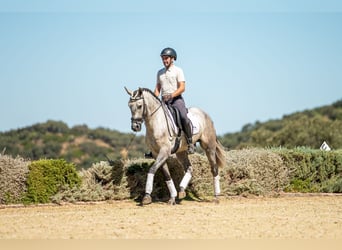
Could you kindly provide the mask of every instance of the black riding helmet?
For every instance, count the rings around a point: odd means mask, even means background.
[[[160,56],[169,56],[174,58],[175,61],[177,59],[177,55],[176,51],[172,48],[167,47],[169,48],[164,48],[161,52]]]

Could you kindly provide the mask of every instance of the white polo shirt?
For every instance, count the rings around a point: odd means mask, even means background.
[[[167,94],[171,94],[175,91],[177,90],[177,83],[180,82],[184,81],[185,83],[185,79],[184,74],[182,69],[174,65],[172,65],[169,69],[163,68],[158,71],[157,76],[157,81],[161,86],[161,95],[163,96]]]

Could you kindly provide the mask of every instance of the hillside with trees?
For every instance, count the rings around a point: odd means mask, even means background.
[[[9,131],[9,132],[0,133],[0,150],[9,155],[16,156],[18,155],[31,160],[37,160],[47,158],[62,158],[68,161],[76,164],[78,168],[89,168],[95,162],[104,160],[108,157],[113,160],[128,156],[132,158],[141,157],[145,149],[144,136],[134,136],[134,134],[123,133],[113,130],[102,128],[91,129],[84,125],[80,125],[70,128],[63,122],[50,120],[44,123],[39,123],[29,127]],[[129,152],[126,151],[129,145]],[[133,143],[130,142],[134,139]]]
[[[69,128],[64,122],[50,120],[44,123],[40,123],[27,127],[0,133],[0,153],[3,152],[8,155],[17,156],[32,160],[47,159],[55,159],[62,158],[69,162],[73,162],[79,169],[84,168],[90,168],[93,163],[107,159],[106,156],[114,160],[124,158],[138,158],[143,157],[144,153],[149,151],[145,145],[144,136],[136,136],[132,133],[122,133],[118,131],[105,128],[90,129],[85,125],[80,125]],[[239,149],[249,147],[279,147],[294,148],[299,146],[303,146],[318,149],[324,140],[334,149],[342,149],[342,99],[330,105],[286,115],[281,119],[268,121],[263,123],[259,122],[245,125],[240,132],[234,133],[228,133],[218,138],[224,146],[229,149]]]
[[[228,133],[220,137],[222,144],[229,149],[237,149],[249,147],[280,147],[291,148],[303,146],[316,149],[319,148],[323,141],[326,141],[332,149],[342,149],[342,99],[330,105],[324,106],[310,110],[306,110],[301,112],[297,112],[289,115],[284,115],[282,119],[272,120],[262,123],[257,121],[253,124],[246,124],[239,133]]]

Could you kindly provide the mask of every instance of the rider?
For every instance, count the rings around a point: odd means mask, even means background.
[[[191,125],[190,121],[187,116],[187,109],[183,98],[181,94],[185,91],[185,78],[182,69],[174,65],[174,61],[178,58],[176,52],[173,48],[166,48],[161,51],[160,56],[165,67],[159,70],[157,74],[157,81],[156,86],[154,92],[157,97],[161,94],[163,102],[171,105],[179,110],[183,129],[188,145],[188,153],[192,155],[195,151],[194,145],[192,142],[192,138]]]

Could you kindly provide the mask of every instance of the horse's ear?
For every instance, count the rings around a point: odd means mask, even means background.
[[[133,92],[129,90],[125,87],[124,87],[127,93],[131,96],[133,95]]]

